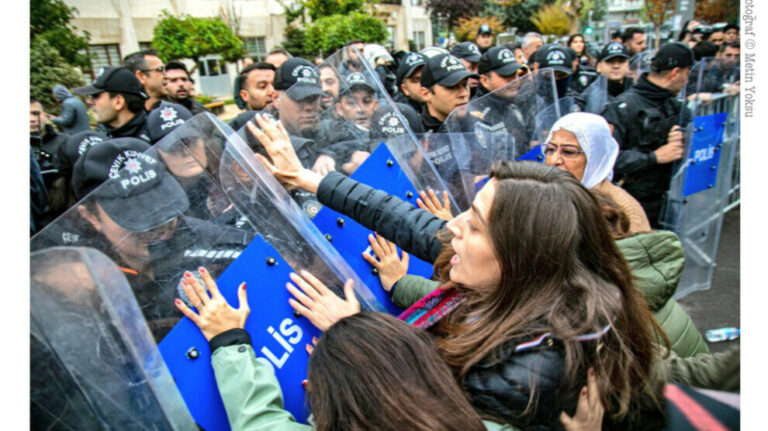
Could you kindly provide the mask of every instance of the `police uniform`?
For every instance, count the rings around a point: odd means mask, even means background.
[[[649,81],[648,73],[644,73],[638,80],[634,87],[618,96],[614,102],[607,105],[602,115],[615,127],[613,135],[619,144],[620,150],[614,169],[614,180],[638,200],[645,210],[652,227],[660,227],[659,220],[662,215],[663,201],[670,184],[673,163],[658,164],[654,151],[667,143],[667,136],[674,125],[684,127],[691,120],[690,113],[677,98],[676,94]],[[695,63],[692,51],[685,44],[675,43],[663,46],[652,59],[652,67],[658,71],[670,70],[676,67],[686,68],[691,66]],[[681,109],[683,113],[681,122]]]

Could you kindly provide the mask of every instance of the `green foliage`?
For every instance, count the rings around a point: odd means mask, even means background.
[[[502,0],[491,0],[486,5],[483,14],[490,15],[494,15],[502,18],[505,27],[516,27],[518,33],[524,33],[532,31],[539,31],[535,24],[531,20],[535,13],[544,5],[553,4],[556,0],[523,0],[518,3],[512,2],[506,2]]]
[[[366,1],[363,0],[300,0],[300,4],[307,10],[312,21],[315,21],[321,18],[336,15],[346,15],[361,10]]]
[[[81,35],[77,35],[77,28],[71,25],[70,21],[76,16],[77,10],[67,5],[61,0],[31,0],[30,7],[30,41],[37,38],[43,38],[60,54],[64,61],[79,66],[89,66],[89,56],[79,53],[78,51],[87,49],[89,36],[86,31]]]
[[[187,15],[175,16],[163,9],[160,20],[154,28],[154,38],[151,46],[157,50],[160,57],[165,60],[184,58],[193,59],[196,63],[202,56],[220,54],[225,62],[233,62],[245,56],[244,43],[238,38],[221,18],[198,18]]]
[[[284,30],[284,39],[280,46],[294,56],[307,57],[310,55],[305,46],[305,31],[300,26],[289,25]]]
[[[54,85],[59,84],[63,85],[70,89],[84,84],[81,74],[76,69],[66,62],[56,49],[43,38],[39,37],[33,39],[30,44],[30,95],[41,101],[47,112],[59,115],[60,105],[53,98],[51,92]]]
[[[327,55],[346,45],[349,40],[358,39],[366,43],[380,43],[386,40],[388,36],[387,28],[382,21],[375,17],[358,12],[353,12],[347,15],[334,15],[320,18],[309,25],[306,31],[304,45],[307,53],[315,55],[319,52]]]
[[[543,35],[552,34],[558,36],[566,35],[570,32],[571,26],[570,20],[564,8],[561,7],[560,0],[558,0],[555,4],[542,6],[531,18],[532,21]]]

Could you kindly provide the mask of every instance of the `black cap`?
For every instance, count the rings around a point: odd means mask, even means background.
[[[401,60],[397,70],[397,77],[398,87],[402,82],[402,81],[408,78],[420,67],[425,66],[427,58],[422,54],[415,52],[411,52]]]
[[[655,72],[670,70],[677,67],[683,68],[691,66],[695,63],[695,58],[693,52],[688,45],[680,42],[676,42],[662,46],[651,60],[651,69]]]
[[[573,58],[570,53],[564,48],[558,45],[550,45],[547,49],[540,54],[537,58],[539,65],[539,69],[550,68],[565,73],[569,75],[573,73],[573,66],[572,68]]]
[[[320,85],[319,75],[315,66],[306,59],[296,57],[288,60],[277,69],[275,74],[274,85],[274,89],[285,91],[292,100],[299,101],[314,96],[322,96],[324,93]]]
[[[363,89],[372,93],[376,92],[375,88],[368,81],[362,73],[358,72],[352,72],[346,76],[342,84],[342,88],[340,90],[340,95],[342,95],[351,92],[353,89],[362,87]]]
[[[482,24],[478,30],[478,35],[483,34],[492,34],[492,32],[490,26],[487,24]]]
[[[129,69],[122,67],[101,67],[97,73],[96,78],[91,85],[79,87],[73,89],[74,93],[80,96],[87,96],[101,93],[106,91],[135,94],[147,99],[148,97],[139,81],[134,74]]]
[[[150,112],[147,117],[147,127],[151,143],[156,143],[164,137],[193,116],[189,110],[182,105],[169,103],[165,103]]]
[[[450,87],[469,77],[480,78],[477,74],[469,72],[461,62],[455,57],[449,54],[441,54],[428,59],[421,76],[421,85],[424,87],[431,87],[436,84],[447,87]]]
[[[74,166],[81,155],[85,153],[90,147],[103,141],[109,139],[105,134],[91,130],[87,130],[68,137],[66,141],[60,148],[58,152],[59,164],[59,170],[66,175],[70,175]]]
[[[76,196],[80,199],[92,191],[95,199],[108,215],[121,227],[134,232],[145,232],[169,222],[185,212],[189,207],[189,201],[183,189],[168,171],[164,164],[152,155],[143,153],[150,147],[146,142],[133,138],[118,138],[105,141],[98,145],[89,148],[76,164],[73,173],[73,186]]]
[[[481,53],[479,49],[475,43],[471,42],[462,42],[457,44],[450,50],[450,54],[460,59],[463,59],[473,63],[478,63],[481,57]]]
[[[502,76],[511,76],[524,66],[517,63],[514,54],[509,48],[498,46],[489,49],[481,56],[478,66],[478,72],[481,74],[485,74],[491,71],[493,71]]]
[[[599,55],[598,58],[599,61],[609,60],[613,58],[620,57],[627,59],[629,59],[631,56],[627,47],[623,43],[615,42],[610,42],[604,46]]]

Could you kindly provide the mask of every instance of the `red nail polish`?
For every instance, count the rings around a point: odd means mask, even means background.
[[[177,298],[176,300],[175,298],[175,304],[177,305],[181,305],[181,301]]]
[[[181,283],[183,286],[187,286],[189,284],[187,280],[186,279],[182,279],[181,282]]]
[[[244,281],[242,284],[242,289],[245,290],[246,290],[246,284]]]
[[[184,275],[187,278],[191,278],[192,276],[191,272],[187,271],[186,272],[185,270]]]
[[[199,270],[200,273],[205,273],[207,272],[205,268],[204,267],[200,267]]]

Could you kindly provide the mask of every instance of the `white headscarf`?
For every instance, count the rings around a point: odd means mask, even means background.
[[[586,167],[581,182],[586,188],[592,188],[606,179],[611,180],[613,175],[613,169],[619,150],[618,142],[613,138],[608,122],[601,116],[592,113],[578,112],[565,115],[557,120],[550,130],[546,142],[550,141],[554,132],[562,129],[574,134],[587,159]]]

